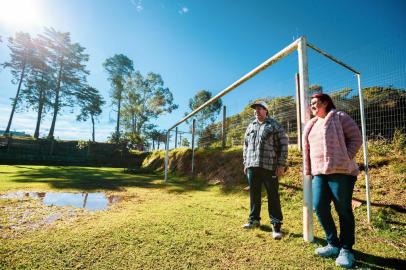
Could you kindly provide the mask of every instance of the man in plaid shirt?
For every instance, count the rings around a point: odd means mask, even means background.
[[[283,217],[281,209],[278,189],[279,183],[277,178],[284,173],[286,166],[288,151],[288,139],[281,125],[276,121],[268,116],[268,105],[263,101],[257,101],[250,106],[254,109],[255,120],[248,126],[245,134],[243,152],[244,174],[247,176],[250,188],[250,211],[248,223],[243,225],[243,228],[249,229],[261,226],[260,225],[261,195],[262,183],[264,184],[267,192],[268,204],[268,210],[272,225],[274,239],[281,239],[282,235],[281,228]]]

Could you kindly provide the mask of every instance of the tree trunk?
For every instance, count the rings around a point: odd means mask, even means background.
[[[19,95],[21,87],[22,82],[24,78],[25,72],[26,63],[24,62],[20,78],[18,86],[17,91],[15,98],[13,102],[13,106],[12,109],[8,123],[5,133],[5,134],[9,134],[10,129],[13,117],[18,100]]]
[[[58,80],[57,84],[55,101],[54,106],[54,111],[53,118],[50,130],[48,136],[49,139],[53,139],[54,137],[54,132],[56,120],[59,108],[59,96],[60,92],[61,78],[63,62],[61,60],[60,67],[58,76]],[[51,151],[51,155],[53,151],[53,149],[52,148]]]
[[[136,118],[135,113],[132,113],[132,114],[131,118],[132,116],[131,122],[132,120],[132,126],[131,128],[133,133],[136,133],[136,126],[137,128],[136,122]]]
[[[94,143],[95,141],[95,127],[94,118],[93,114],[91,114],[92,128],[92,139]]]
[[[61,60],[60,67],[58,76],[58,80],[57,84],[55,101],[54,106],[54,113],[52,122],[50,130],[48,136],[48,138],[52,140],[50,151],[50,155],[53,155],[54,151],[54,132],[57,114],[58,114],[59,104],[59,100],[60,86],[61,82],[62,66],[63,62]]]
[[[44,99],[45,93],[44,95],[44,90],[41,89],[40,91],[39,104],[37,116],[37,120],[36,127],[34,134],[34,138],[37,139],[39,138],[40,123],[41,123],[42,116],[42,112],[44,104]]]
[[[121,94],[120,92],[120,96],[118,100],[118,104],[117,119],[116,133],[117,143],[119,142],[120,136],[119,130],[120,118],[121,101]]]

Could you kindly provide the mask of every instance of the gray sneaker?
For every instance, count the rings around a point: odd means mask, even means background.
[[[354,264],[354,257],[353,253],[349,250],[345,249],[341,249],[339,255],[336,260],[336,265],[345,268],[352,268]]]
[[[320,256],[323,257],[333,257],[337,256],[340,252],[340,249],[337,247],[333,246],[330,244],[326,245],[328,246],[320,247],[315,249],[315,254]]]
[[[245,229],[251,229],[260,227],[260,221],[256,220],[252,220],[254,221],[250,221],[242,226]]]

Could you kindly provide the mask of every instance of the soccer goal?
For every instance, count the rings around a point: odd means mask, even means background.
[[[297,133],[299,149],[302,149],[300,139],[305,125],[310,119],[310,98],[312,91],[309,90],[308,57],[308,48],[312,49],[318,54],[355,75],[358,92],[359,105],[361,131],[362,131],[365,182],[366,190],[367,214],[367,220],[369,224],[371,219],[368,161],[368,155],[365,123],[364,100],[361,85],[361,77],[360,72],[308,42],[306,37],[302,36],[255,68],[223,90],[202,105],[169,128],[167,132],[165,163],[165,182],[168,178],[169,146],[170,135],[172,131],[176,130],[176,135],[178,126],[186,121],[193,119],[191,131],[192,135],[192,154],[191,167],[193,173],[194,165],[194,152],[195,148],[194,137],[195,121],[193,118],[196,114],[219,99],[237,88],[255,76],[295,51],[298,51],[298,74],[296,77],[296,90],[297,122]],[[312,201],[311,178],[303,174],[303,237],[305,241],[314,241],[312,206]]]

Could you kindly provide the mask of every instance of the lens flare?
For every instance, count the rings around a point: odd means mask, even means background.
[[[13,27],[19,27],[32,26],[40,23],[40,16],[38,6],[40,1],[36,0],[0,0],[0,22],[1,24]]]

